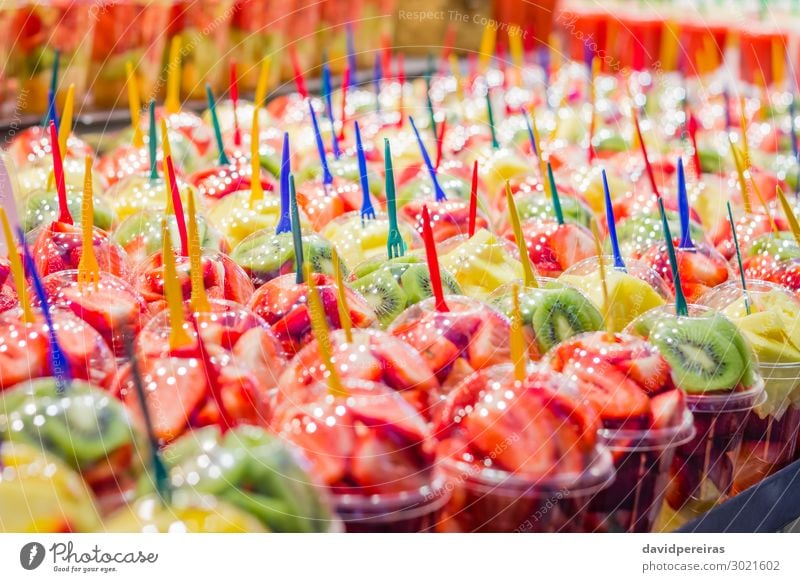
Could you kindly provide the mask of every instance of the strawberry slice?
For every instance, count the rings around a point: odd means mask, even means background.
[[[385,494],[406,492],[424,487],[429,481],[430,475],[420,463],[405,446],[399,446],[389,439],[385,438],[374,432],[370,432],[358,437],[354,448],[350,472],[353,479],[360,487],[359,493],[365,494],[378,493]]]
[[[233,358],[236,364],[252,371],[265,388],[269,389],[277,385],[277,380],[286,364],[279,341],[269,331],[260,327],[255,327],[242,334],[233,346],[232,352]]]
[[[81,290],[78,285],[62,287],[63,300],[67,302],[73,313],[100,332],[106,334],[119,329],[130,326],[135,330],[139,329],[141,321],[137,321],[144,312],[144,305],[138,302],[136,297],[122,288],[113,288],[102,286],[96,286],[89,289]]]
[[[4,285],[10,274],[11,269],[10,268],[10,263],[7,259],[0,257],[0,288]]]
[[[681,424],[682,423],[686,407],[685,397],[683,392],[677,389],[673,389],[657,395],[650,399],[650,405],[653,419],[652,424],[653,428],[658,429],[670,428]]]
[[[14,323],[7,325],[0,336],[0,390],[7,388],[24,381],[46,375],[48,367],[47,356],[49,350],[47,334],[42,332],[40,326],[28,326]],[[24,344],[20,345],[20,338],[24,338]]]
[[[615,366],[628,376],[628,378],[637,383],[642,390],[649,393],[660,392],[666,387],[671,387],[671,368],[668,362],[657,352],[653,351],[649,354],[641,353],[629,360],[620,363]]]
[[[426,361],[405,343],[384,333],[369,333],[371,351],[380,362],[384,381],[392,388],[399,391],[414,389],[425,392],[435,390],[439,384]]]
[[[476,370],[506,361],[510,358],[509,340],[510,336],[510,325],[503,318],[491,314],[487,314],[481,325],[472,337],[467,349],[470,366]]]
[[[392,392],[382,392],[370,390],[358,393],[350,392],[350,407],[353,418],[371,428],[391,433],[411,444],[423,443],[427,438],[428,430],[423,419],[397,395]]]
[[[158,358],[146,361],[146,370],[142,370],[142,380],[146,391],[147,407],[150,412],[156,437],[163,442],[170,442],[182,434],[190,424],[191,420],[205,402],[208,393],[205,373],[203,367],[195,360],[175,358]],[[141,405],[135,389],[132,385],[120,391],[123,400],[142,427],[144,421]]]
[[[565,269],[585,259],[596,255],[596,248],[593,238],[586,228],[575,224],[567,223],[558,227],[549,237],[549,243],[560,269],[559,273]]]
[[[392,333],[413,347],[427,363],[438,377],[459,357],[461,352],[457,346],[442,335],[432,334],[425,330],[424,325],[411,328],[404,332],[398,328]]]
[[[564,369],[565,374],[572,375],[577,379],[582,394],[597,411],[605,422],[615,423],[631,419],[637,419],[649,415],[649,400],[645,393],[623,373],[607,362],[599,358],[588,356],[584,356],[567,364]]]
[[[316,417],[311,409],[295,407],[282,414],[277,414],[271,426],[281,431],[283,435],[303,450],[313,465],[314,473],[327,485],[334,486],[340,483],[348,473],[350,460],[355,447],[354,421],[348,410],[335,415],[331,409],[326,410],[327,416],[335,418],[336,422],[331,425]]]

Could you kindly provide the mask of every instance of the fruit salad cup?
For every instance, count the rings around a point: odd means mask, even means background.
[[[36,190],[27,195],[23,202],[21,225],[26,234],[51,223],[57,219],[59,215],[58,193],[54,188],[50,190]],[[103,231],[110,231],[115,220],[114,211],[105,198],[95,195],[93,199],[93,225]],[[71,216],[78,217],[82,216],[82,197],[75,189],[67,188],[67,205]]]
[[[461,288],[464,295],[478,299],[485,299],[500,286],[523,279],[523,267],[517,258],[518,254],[513,243],[503,238],[498,238],[486,229],[480,229],[471,237],[453,237],[439,246],[440,266],[451,273]]]
[[[121,221],[140,212],[148,212],[160,218],[165,212],[167,204],[167,187],[165,181],[161,178],[152,180],[148,174],[135,174],[119,181],[107,190],[104,198],[114,211],[117,221]],[[189,196],[194,197],[197,210],[204,208],[204,201],[196,188],[182,180],[178,178],[177,183],[183,207],[187,208]]]
[[[435,242],[440,242],[456,236],[468,234],[469,214],[469,202],[459,199],[445,200],[440,202],[432,199],[415,199],[404,205],[399,212],[400,218],[414,227],[421,238],[423,230],[422,210],[425,205],[429,208],[431,224]],[[482,212],[477,212],[475,224],[477,229],[484,229],[489,228],[489,222]]]
[[[330,241],[345,264],[354,267],[366,261],[371,261],[380,257],[385,257],[389,230],[389,221],[387,216],[381,212],[376,213],[376,217],[371,219],[363,219],[360,212],[356,211],[339,216],[327,224],[321,231],[322,236]],[[407,251],[420,248],[422,244],[421,237],[411,225],[401,222],[398,227],[402,237],[407,246]]]
[[[251,165],[249,159],[241,157],[234,157],[228,165],[217,165],[196,171],[190,176],[190,181],[209,206],[214,204],[228,196],[241,190],[250,191],[253,177]],[[260,180],[262,188],[267,195],[275,189],[273,184],[266,172],[261,171]]]
[[[31,234],[36,237],[31,250],[36,268],[42,278],[51,274],[78,268],[82,254],[83,236],[81,227],[77,224],[54,221]],[[126,253],[107,233],[93,226],[93,237],[94,253],[101,271],[123,278],[127,277],[130,267]]]
[[[727,260],[713,247],[704,243],[699,243],[691,248],[681,248],[679,239],[673,240],[681,281],[682,289],[687,301],[694,303],[707,291],[735,277]],[[674,296],[674,284],[666,244],[659,244],[648,249],[641,257],[642,262],[655,270],[667,284]]]
[[[22,382],[52,375],[49,335],[48,329],[43,317],[36,312],[34,323],[24,323],[21,309],[12,309],[0,315],[0,391]],[[72,312],[56,309],[51,312],[55,334],[66,358],[73,378],[87,380],[94,385],[103,386],[108,384],[116,371],[115,358],[107,344],[96,330],[77,318]]]
[[[95,283],[79,283],[79,273],[74,269],[51,274],[42,280],[49,305],[70,311],[100,333],[115,355],[121,358],[125,355],[124,336],[130,333],[137,334],[146,322],[150,315],[145,301],[128,282],[108,273],[101,273],[99,281]]]
[[[274,229],[263,229],[250,235],[234,248],[230,257],[247,273],[254,285],[258,288],[281,276],[295,273],[295,253],[291,231],[275,235]],[[316,234],[307,234],[302,236],[303,254],[304,262],[308,262],[314,272],[332,276],[334,273],[332,261],[332,247],[328,240]]]
[[[124,107],[128,102],[126,62],[132,62],[139,95],[149,96],[153,93],[167,36],[164,32],[168,21],[171,0],[103,0],[95,2],[90,13],[95,21],[91,55],[90,77],[94,104],[101,108]]]
[[[58,393],[58,382],[52,378],[40,378],[19,385],[3,393],[2,398],[5,406],[0,416],[0,432],[5,440],[24,442],[32,446],[40,446],[80,473],[86,483],[92,489],[102,508],[114,507],[130,495],[147,459],[144,433],[133,422],[125,407],[105,390],[79,380],[71,381],[62,393]]]
[[[226,428],[241,424],[264,425],[269,415],[268,395],[277,386],[277,379],[286,363],[279,344],[262,319],[246,309],[226,301],[212,300],[210,313],[192,312],[186,303],[184,327],[191,341],[183,347],[171,348],[169,339],[171,330],[168,309],[151,319],[137,338],[135,348],[156,438],[162,443],[170,443],[191,428],[213,425],[219,425]],[[133,381],[130,363],[120,369],[112,389],[123,401],[137,420],[142,421],[142,409]],[[195,321],[202,337],[202,346],[198,341],[194,325]]]
[[[331,509],[327,490],[319,485],[309,472],[309,462],[296,449],[262,428],[253,426],[240,426],[222,434],[218,427],[207,427],[191,431],[167,447],[163,455],[168,468],[173,488],[190,490],[203,494],[211,494],[258,519],[268,531],[283,533],[318,533],[336,530],[340,526]],[[152,484],[148,481],[143,484],[150,490]]]
[[[251,298],[254,288],[245,271],[228,256],[220,252],[209,252],[202,255],[203,284],[209,298],[225,300],[244,306]],[[138,264],[131,279],[136,289],[147,303],[151,313],[157,313],[165,307],[164,270],[162,251],[158,251]],[[183,299],[188,300],[191,294],[190,257],[181,255],[178,250],[174,255],[179,284],[183,294]]]
[[[673,383],[686,393],[687,405],[694,416],[696,433],[692,440],[678,448],[674,456],[666,497],[667,502],[661,523],[665,527],[696,516],[722,501],[732,492],[747,418],[753,408],[765,401],[764,385],[751,350],[742,334],[728,318],[705,307],[694,305],[689,306],[689,316],[677,316],[674,304],[650,310],[629,325],[628,331],[647,340],[658,349],[671,366]]]
[[[138,264],[163,248],[162,231],[162,220],[165,216],[152,212],[141,211],[130,216],[117,225],[111,236],[127,253],[130,263],[134,268]],[[217,251],[225,253],[229,250],[229,246],[225,238],[202,216],[196,216],[196,220],[200,245],[204,252],[213,253]],[[173,247],[176,251],[180,250],[180,239],[176,216],[172,215],[166,215],[167,222]],[[188,222],[189,218],[186,214],[184,219]]]
[[[581,394],[598,412],[602,425],[598,438],[611,450],[617,476],[612,486],[596,494],[589,502],[586,529],[590,531],[630,532],[650,532],[660,511],[673,457],[677,447],[688,442],[694,434],[693,418],[686,405],[685,395],[672,381],[670,364],[654,347],[641,339],[621,334],[597,332],[579,336],[558,345],[549,355],[547,362],[551,368],[566,375],[576,383]]]
[[[663,230],[660,216],[657,212],[634,216],[620,221],[616,228],[621,252],[624,257],[638,260],[648,249],[663,242]],[[691,237],[696,243],[705,241],[706,234],[698,224],[693,221],[690,224]],[[677,213],[667,210],[666,214],[671,232],[676,233],[681,231]]]
[[[332,358],[340,377],[366,380],[383,384],[396,391],[424,417],[428,418],[439,397],[439,383],[429,366],[419,353],[406,343],[382,331],[370,329],[362,330],[352,330],[352,342],[348,342],[343,329],[331,332],[330,339],[333,351]],[[298,402],[309,394],[308,387],[317,382],[325,382],[328,373],[320,352],[319,342],[315,339],[298,352],[284,371],[279,381],[280,399]]]
[[[513,364],[504,364],[482,370],[468,377],[447,396],[437,427],[439,464],[447,479],[446,489],[453,492],[436,530],[444,532],[574,532],[583,530],[587,499],[611,483],[614,469],[609,452],[598,442],[597,431],[599,427],[595,411],[580,400],[575,386],[565,377],[548,369],[531,366],[524,381],[515,381]]]
[[[422,300],[433,296],[428,267],[424,260],[413,254],[391,259],[375,259],[359,264],[350,274],[349,283],[352,288],[362,294],[374,309],[381,326],[387,327],[408,307]],[[461,294],[461,289],[452,274],[445,270],[439,270],[444,293],[457,295]]]
[[[596,255],[596,248],[591,232],[585,227],[572,223],[559,224],[553,220],[542,220],[534,218],[524,221],[521,226],[530,259],[537,272],[543,276],[550,277],[557,277],[572,265]],[[507,238],[512,241],[516,240],[511,233]]]
[[[450,311],[444,312],[436,310],[434,298],[424,299],[405,310],[389,327],[389,332],[409,344],[422,355],[445,389],[452,389],[467,376],[475,371],[508,361],[510,356],[510,322],[504,315],[480,301],[462,296],[450,295],[445,298]]]
[[[43,453],[38,445],[10,441],[0,443],[0,486],[0,533],[71,533],[96,531],[100,526],[100,517],[91,491],[81,477],[55,456]]]
[[[310,460],[312,470],[330,489],[335,510],[345,523],[347,532],[384,532],[407,533],[432,530],[438,520],[439,512],[448,496],[435,469],[435,444],[425,420],[394,390],[382,384],[350,378],[342,380],[342,395],[334,395],[328,385],[318,384],[309,388],[309,394],[304,402],[293,402],[290,397],[277,405],[270,427],[283,438],[299,446]]]
[[[9,154],[14,162],[20,167],[33,164],[42,164],[47,166],[46,170],[48,174],[52,168],[52,152],[49,128],[41,125],[34,125],[20,132],[13,140],[8,148]],[[71,133],[66,140],[66,151],[62,147],[61,152],[65,159],[79,160],[82,169],[84,167],[84,158],[95,154],[92,149],[83,139]]]
[[[286,274],[276,278],[257,289],[248,305],[253,312],[262,317],[270,326],[288,355],[293,356],[306,344],[314,339],[307,301],[308,288],[306,283],[296,283],[296,275]],[[330,329],[338,329],[342,326],[339,317],[337,288],[332,277],[318,273],[312,273],[325,313]],[[376,317],[371,307],[363,297],[349,288],[345,288],[347,305],[354,328],[369,328],[375,323]]]
[[[15,38],[10,67],[19,82],[17,106],[26,113],[43,114],[48,108],[48,96],[57,50],[60,54],[57,100],[60,111],[68,86],[75,84],[75,103],[82,102],[86,86],[92,45],[92,36],[95,24],[91,2],[84,0],[54,0],[49,2],[20,2],[10,27],[11,38]]]
[[[524,332],[528,349],[528,357],[535,361],[540,360],[550,349],[576,335],[603,329],[605,321],[596,306],[580,291],[573,287],[551,280],[539,279],[540,288],[521,287],[518,292]],[[488,303],[511,319],[513,310],[513,286],[503,286],[490,296]]]
[[[732,282],[714,289],[702,298],[702,304],[721,312],[731,319],[748,341],[758,360],[758,369],[764,380],[767,399],[753,410],[747,418],[735,481],[735,488],[740,491],[780,468],[792,459],[800,425],[800,334],[800,301],[788,291],[770,283],[752,280],[747,282],[749,313],[740,284]]]
[[[669,286],[657,272],[640,261],[628,260],[626,264],[626,272],[612,267],[614,260],[612,256],[604,256],[605,272],[609,305],[605,304],[599,258],[593,257],[585,260],[569,268],[559,277],[559,281],[579,289],[593,302],[600,312],[612,320],[614,331],[621,331],[638,316],[673,299]]]

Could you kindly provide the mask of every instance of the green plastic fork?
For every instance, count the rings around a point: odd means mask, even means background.
[[[388,138],[384,138],[385,175],[386,183],[386,191],[387,209],[389,220],[389,229],[387,241],[387,248],[389,259],[391,259],[404,256],[406,246],[398,227],[396,212],[396,197],[390,146]]]

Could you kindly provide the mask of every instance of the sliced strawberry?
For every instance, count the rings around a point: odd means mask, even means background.
[[[682,423],[686,408],[686,405],[684,393],[678,389],[673,389],[657,395],[650,399],[650,405],[652,413],[652,426],[656,429],[664,429],[674,427]]]
[[[509,340],[510,336],[510,325],[499,316],[487,315],[478,330],[472,337],[467,350],[470,365],[476,370],[509,360],[510,354]]]
[[[658,392],[671,385],[671,368],[669,364],[660,353],[653,351],[649,354],[643,353],[638,353],[635,357],[617,365],[617,368],[627,375],[629,379],[637,383],[642,390],[649,393]]]
[[[39,327],[29,327],[22,324],[12,324],[5,327],[0,337],[0,390],[5,389],[24,381],[46,375],[48,367],[47,356],[49,350],[47,336]],[[24,338],[24,344],[20,345],[21,338]],[[38,333],[30,333],[34,331]]]
[[[649,400],[645,393],[623,373],[607,362],[599,358],[584,356],[566,365],[563,372],[576,377],[582,394],[592,404],[605,421],[614,423],[630,419],[639,419],[649,414]]]
[[[437,376],[455,361],[459,356],[461,352],[456,345],[443,336],[436,334],[431,334],[416,327],[407,330],[404,334],[401,329],[394,330],[394,335],[396,335],[413,347],[422,357]],[[397,334],[398,330],[401,334]]]
[[[406,445],[401,446],[375,432],[369,432],[357,438],[351,465],[350,474],[359,487],[359,492],[365,494],[376,493],[387,494],[417,490],[429,483],[430,476],[426,466],[421,466],[419,461],[415,459]]]
[[[551,235],[549,239],[549,243],[552,250],[562,271],[571,266],[585,259],[596,255],[596,249],[593,237],[585,228],[572,223],[559,226]]]
[[[144,311],[144,305],[139,303],[136,297],[122,288],[95,287],[82,290],[76,285],[62,288],[63,299],[69,302],[69,307],[75,314],[101,333],[107,333],[127,327],[132,327],[134,331],[141,327],[140,318]]]
[[[280,345],[272,333],[260,327],[256,327],[249,330],[240,336],[233,347],[232,354],[235,363],[252,371],[261,382],[265,388],[271,388],[277,385],[277,380],[286,364]]]
[[[0,257],[0,288],[4,285],[9,275],[11,270],[9,261],[7,259]]]
[[[349,472],[349,465],[355,446],[354,421],[348,410],[334,416],[333,411],[326,410],[327,416],[336,418],[336,422],[331,425],[302,408],[295,408],[285,413],[276,415],[273,427],[283,432],[286,437],[302,449],[313,465],[314,472],[326,485],[333,486],[339,484]]]
[[[292,354],[296,353],[304,342],[311,329],[310,313],[305,305],[298,305],[283,317],[271,326],[273,331],[281,342],[286,352]]]
[[[413,409],[409,407],[393,392],[378,392],[369,391],[350,395],[350,407],[353,418],[372,428],[393,433],[397,437],[412,444],[421,443],[426,440],[428,432],[424,421]]]
[[[142,380],[146,391],[147,404],[156,437],[163,442],[170,442],[182,434],[206,400],[208,392],[205,372],[196,360],[173,358],[159,358],[147,361]],[[143,426],[142,410],[136,391],[131,387],[127,387],[122,395],[124,402]]]
[[[370,343],[373,354],[380,360],[384,380],[392,388],[399,391],[412,389],[427,392],[436,389],[439,384],[426,361],[405,343],[391,336],[381,333],[370,334]]]

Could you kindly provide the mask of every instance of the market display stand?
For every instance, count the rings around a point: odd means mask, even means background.
[[[707,512],[700,517],[680,527],[677,531],[683,533],[761,533],[787,531],[800,531],[796,522],[800,517],[800,459]]]

